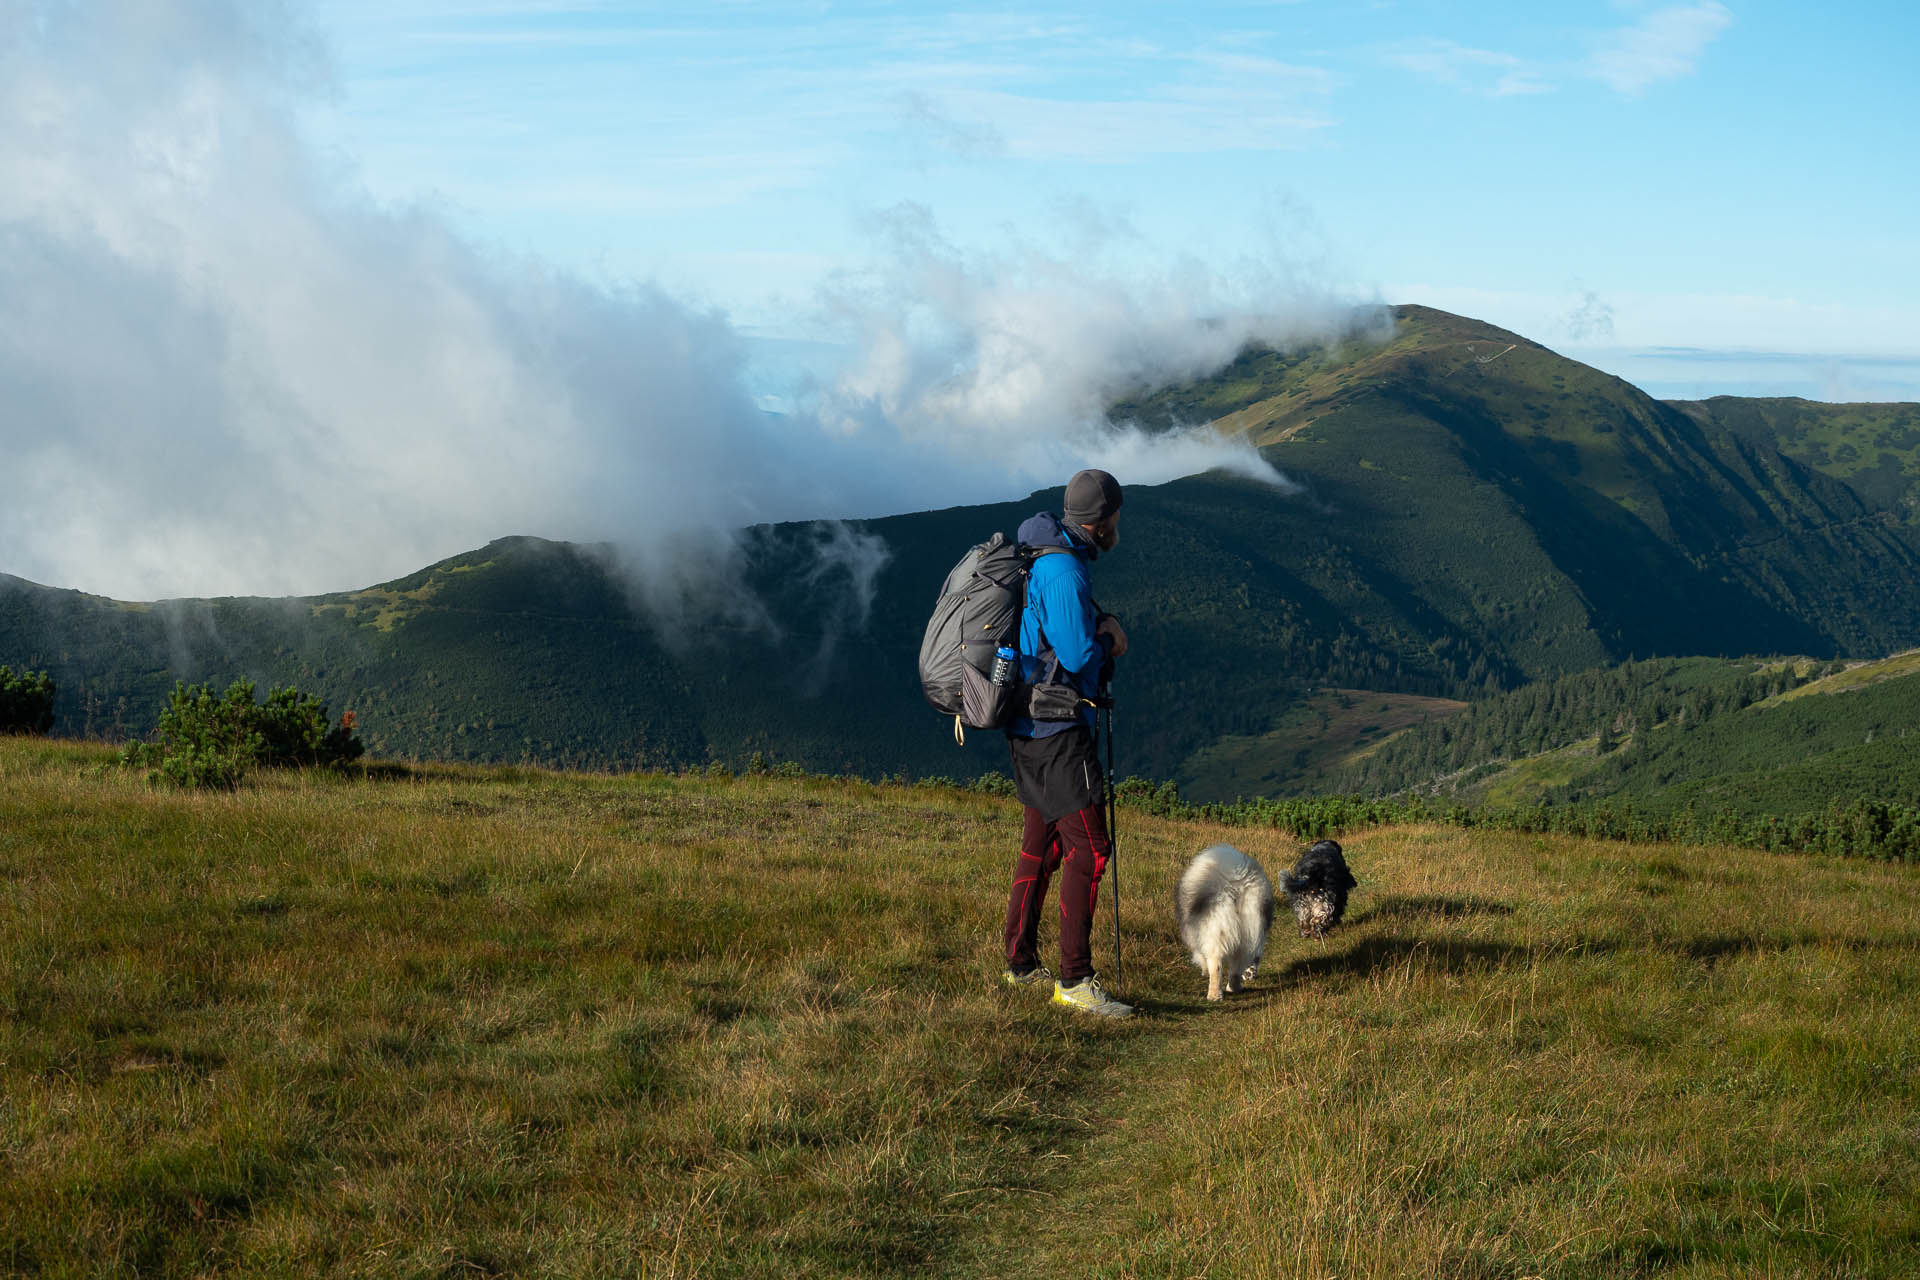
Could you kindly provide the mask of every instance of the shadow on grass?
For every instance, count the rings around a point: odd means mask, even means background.
[[[1671,940],[1666,943],[1696,962],[1710,968],[1727,960],[1784,954],[1798,949],[1823,946],[1851,952],[1910,951],[1920,947],[1920,935],[1908,934],[1869,938],[1825,935],[1807,929],[1790,933],[1767,935],[1741,935],[1719,934]]]
[[[378,782],[399,782],[412,780],[417,776],[425,776],[420,771],[404,763],[380,761],[363,764],[356,763],[343,769],[343,776],[353,781]]]
[[[1264,982],[1260,979],[1240,992],[1231,994],[1218,1003],[1205,1000],[1205,984],[1203,979],[1197,986],[1190,997],[1142,996],[1132,1000],[1139,1015],[1175,1021],[1254,1013],[1271,1003],[1281,990],[1269,978]]]
[[[1348,925],[1356,925],[1379,918],[1399,920],[1438,919],[1450,920],[1479,915],[1510,916],[1515,909],[1507,904],[1479,897],[1452,897],[1422,895],[1388,897],[1372,905],[1349,920]]]
[[[1303,979],[1368,975],[1379,971],[1404,967],[1428,973],[1452,974],[1497,969],[1530,961],[1536,953],[1532,948],[1515,944],[1391,937],[1364,938],[1348,950],[1301,958],[1274,972],[1276,979]]]

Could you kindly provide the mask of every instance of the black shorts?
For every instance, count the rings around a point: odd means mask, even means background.
[[[1105,778],[1099,764],[1092,731],[1081,725],[1050,736],[1031,738],[1008,735],[1015,787],[1021,803],[1038,811],[1048,823],[1101,803],[1105,797]]]

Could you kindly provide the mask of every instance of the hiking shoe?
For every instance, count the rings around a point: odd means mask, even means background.
[[[1063,986],[1056,980],[1051,1001],[1080,1011],[1111,1018],[1123,1018],[1133,1015],[1133,1007],[1109,997],[1094,976],[1089,977],[1072,986]]]
[[[1003,982],[1007,985],[1015,987],[1030,987],[1055,980],[1053,973],[1043,966],[1037,965],[1023,973],[1017,972],[1010,968],[1003,972]]]

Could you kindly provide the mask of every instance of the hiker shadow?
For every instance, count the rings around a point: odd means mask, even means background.
[[[1134,1001],[1135,1008],[1141,1014],[1155,1017],[1184,1019],[1199,1017],[1227,1016],[1257,1012],[1273,1001],[1280,993],[1280,989],[1272,984],[1262,985],[1257,979],[1255,984],[1216,1003],[1206,1000],[1204,982],[1199,985],[1191,997],[1143,996]]]

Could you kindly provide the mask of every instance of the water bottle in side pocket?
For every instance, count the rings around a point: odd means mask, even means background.
[[[998,647],[991,671],[990,680],[993,685],[1003,687],[1012,685],[1018,677],[1019,669],[1019,656],[1016,650],[1004,645]]]

